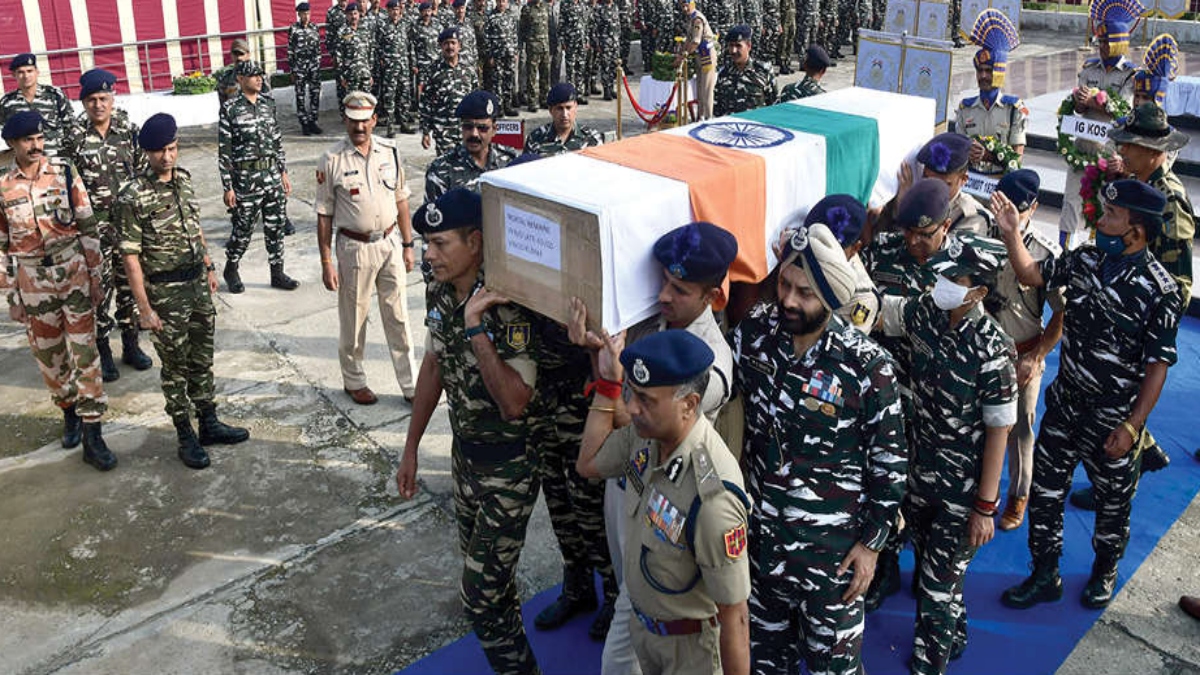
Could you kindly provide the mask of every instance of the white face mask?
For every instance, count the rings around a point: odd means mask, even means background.
[[[943,311],[950,311],[961,307],[964,303],[967,295],[971,289],[960,285],[944,277],[939,275],[931,293],[934,304]]]

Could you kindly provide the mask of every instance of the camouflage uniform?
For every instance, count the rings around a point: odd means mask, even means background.
[[[835,0],[837,4],[837,28],[835,35],[834,49],[830,51],[831,56],[835,52],[840,52],[840,46],[852,42],[860,25],[862,4],[870,0]],[[957,0],[960,5],[961,0]]]
[[[740,10],[737,5],[738,0],[708,0],[702,9],[698,4],[697,9],[701,11],[708,20],[713,32],[723,41],[726,31],[739,22]],[[672,13],[676,15],[681,14],[677,9]]]
[[[425,187],[425,198],[427,202],[432,202],[446,192],[456,187],[463,187],[478,192],[478,178],[485,172],[503,167],[516,157],[516,152],[505,146],[491,144],[484,169],[478,166],[465,146],[460,143],[454,149],[431,162],[426,172]]]
[[[816,15],[817,23],[816,33],[813,37],[813,41],[825,48],[831,58],[836,58],[840,51],[836,35],[838,28],[839,6],[839,0],[809,0],[816,7],[809,11]]]
[[[592,43],[594,47],[597,69],[605,100],[611,100],[615,94],[616,67],[619,56],[620,23],[616,7],[611,0],[599,0],[594,9],[591,29],[593,33]]]
[[[394,22],[389,18],[380,23],[376,32],[377,38],[377,52],[388,57],[381,60],[379,109],[380,113],[379,123],[392,126],[398,123],[407,123],[410,118],[409,111],[413,103],[413,93],[411,87],[411,65],[409,59],[408,33],[410,28],[403,17]]]
[[[434,16],[434,22],[438,24],[439,28],[447,28],[455,23],[454,9],[451,2],[447,1],[438,6]]]
[[[46,156],[51,157],[56,155],[73,123],[73,113],[70,102],[60,89],[52,85],[38,84],[32,101],[28,101],[18,89],[4,95],[0,100],[0,125],[6,122],[14,113],[24,110],[33,110],[41,114],[43,134],[45,138],[44,151]]]
[[[1195,213],[1181,181],[1171,169],[1163,165],[1152,174],[1147,182],[1166,196],[1168,201],[1160,234],[1147,246],[1158,262],[1171,274],[1180,288],[1182,307],[1186,308],[1190,302],[1193,278],[1193,239],[1195,235]]]
[[[776,56],[776,63],[782,74],[788,74],[792,72],[791,64],[797,36],[797,5],[796,0],[780,0],[780,22],[781,32],[778,40]]]
[[[585,0],[560,0],[563,4],[561,8],[561,38],[564,46],[565,80],[574,86],[581,100],[587,101],[586,65],[589,40],[589,25],[591,21],[590,7]]]
[[[759,54],[760,48],[758,42],[762,35],[764,0],[738,0],[737,5],[736,24],[743,24],[751,28],[752,44],[755,55]]]
[[[95,325],[92,289],[100,287],[103,261],[95,219],[82,177],[69,163],[44,158],[27,173],[13,163],[0,175],[0,290],[7,293],[9,305],[23,304],[26,314],[25,330],[35,359],[54,403],[64,410],[74,406],[78,415],[88,422],[97,422],[107,409],[95,340]]]
[[[90,197],[97,224],[104,263],[103,273],[104,299],[95,309],[97,339],[106,341],[114,326],[119,326],[122,332],[138,330],[136,303],[130,291],[122,259],[117,249],[117,234],[111,217],[116,196],[127,183],[147,168],[146,160],[137,140],[139,129],[123,110],[114,110],[107,135],[101,137],[84,113],[64,142],[64,155],[70,159],[78,170]],[[109,314],[115,298],[115,314]]]
[[[466,18],[473,34],[474,45],[478,78],[481,82],[489,82],[491,77],[491,67],[487,65],[486,42],[486,26],[488,15],[487,9],[478,12],[473,2]]]
[[[409,48],[411,52],[411,61],[412,67],[416,68],[418,85],[422,90],[418,95],[418,103],[423,92],[423,88],[437,65],[441,60],[438,38],[441,29],[432,17],[428,24],[423,23],[419,20],[412,25],[409,31]]]
[[[378,57],[377,45],[379,29],[381,25],[389,20],[387,14],[379,5],[375,5],[372,9],[363,13],[360,20],[358,29],[363,32],[367,43],[367,63],[369,63],[372,88],[363,90],[371,93],[378,98],[380,91],[379,87],[382,81],[381,61]]]
[[[261,212],[263,219],[263,230],[270,266],[282,265],[283,259],[283,232],[286,202],[281,180],[282,173],[286,172],[286,162],[273,99],[259,95],[255,103],[241,95],[226,104],[222,110],[218,132],[218,164],[223,190],[234,190],[237,200],[232,211],[232,231],[226,246],[226,257],[229,262],[238,263],[249,244],[255,221]]]
[[[119,250],[122,255],[137,255],[142,268],[149,303],[162,322],[162,329],[149,334],[161,361],[161,381],[166,413],[174,420],[188,420],[193,406],[198,410],[212,404],[214,393],[213,364],[214,334],[216,314],[209,289],[204,263],[206,248],[201,231],[199,211],[189,172],[176,167],[171,181],[163,182],[151,171],[145,171],[121,191],[116,204],[114,222],[119,234]]]
[[[663,49],[664,39],[664,34],[672,32],[665,28],[669,19],[671,9],[666,2],[659,0],[638,0],[637,4],[638,18],[642,26],[641,31],[641,48],[644,73],[652,72],[652,58],[654,53]],[[565,3],[569,0],[559,0]]]
[[[930,290],[936,282],[937,275],[929,264],[922,264],[909,253],[902,232],[886,232],[879,235],[862,253],[862,262],[879,291],[884,296],[911,298]],[[911,361],[911,348],[907,340],[879,336],[879,341],[895,358],[897,369],[897,378],[901,385],[907,387]]]
[[[944,673],[952,652],[966,647],[967,617],[962,592],[966,568],[978,549],[969,544],[968,521],[979,494],[986,428],[1011,426],[1016,416],[1017,394],[1013,342],[979,304],[970,310],[957,326],[950,326],[948,312],[936,308],[929,293],[884,306],[885,326],[889,325],[888,312],[896,309],[896,326],[912,345],[911,383],[917,412],[912,422],[909,476],[902,511],[916,553],[918,608],[914,631],[912,673]]]
[[[798,27],[796,41],[798,51],[803,54],[809,45],[821,43],[820,20],[821,0],[797,0],[797,19]]]
[[[802,80],[785,86],[779,96],[779,102],[787,102],[821,94],[826,92],[819,82],[806,74]]]
[[[354,91],[371,91],[372,68],[370,58],[373,48],[372,42],[373,36],[369,28],[365,27],[361,19],[358,27],[344,26],[339,33],[337,55],[337,77],[344,82],[344,88],[347,93]],[[344,113],[344,94],[339,101],[339,109]]]
[[[604,140],[598,131],[585,126],[575,125],[565,140],[558,140],[553,123],[549,123],[533,130],[527,137],[524,146],[524,152],[533,152],[543,157],[547,157],[601,145]]]
[[[460,61],[476,72],[476,81],[482,82],[482,77],[478,71],[479,61],[479,52],[474,27],[470,22],[469,15],[460,23],[456,20],[451,25],[458,27],[460,47],[459,57]]]
[[[617,10],[619,25],[619,37],[620,49],[619,53],[620,63],[624,64],[628,67],[631,48],[631,36],[633,23],[632,18],[634,0],[613,0]]]
[[[458,105],[466,95],[478,88],[475,79],[475,70],[460,61],[454,66],[450,66],[443,58],[425,84],[425,89],[419,102],[420,132],[432,136],[436,145],[436,151],[439,156],[451,151],[461,140],[460,121],[455,112]]]
[[[781,17],[780,3],[784,0],[762,0],[761,29],[755,38],[759,41],[754,46],[755,51],[763,61],[769,64],[777,63],[780,49]]]
[[[465,338],[464,302],[458,302],[453,285],[434,281],[426,289],[428,340],[426,350],[437,358],[453,431],[452,460],[453,492],[460,547],[464,559],[461,594],[465,610],[493,670],[498,673],[540,673],[524,631],[515,575],[528,520],[535,505],[540,483],[537,450],[530,441],[528,416],[506,422],[487,390],[469,339]],[[482,322],[502,361],[517,371],[528,386],[537,387],[538,349],[533,316],[516,304],[496,306],[484,314]],[[471,293],[481,291],[484,279],[482,269]]]
[[[288,37],[288,60],[292,74],[298,118],[302,128],[316,123],[320,108],[320,95],[321,91],[320,68],[321,52],[319,30],[315,24],[310,22],[306,27],[298,21],[290,26]]]
[[[345,3],[340,1],[339,5],[332,6],[326,11],[325,36],[326,52],[332,57],[335,73],[334,77],[337,97],[340,106],[342,101],[349,92],[344,87],[337,73],[340,73],[340,65],[338,61],[340,38],[341,31],[346,26],[348,21],[345,11]]]
[[[489,15],[485,30],[486,37],[483,52],[491,64],[491,80],[485,83],[485,88],[493,93],[501,103],[502,108],[509,111],[516,105],[514,88],[516,76],[515,72],[518,48],[517,21],[512,13],[493,10]]]
[[[550,86],[549,8],[546,0],[531,0],[521,10],[519,26],[519,36],[525,48],[525,99],[530,109],[535,109],[540,104],[544,105],[546,96]]]
[[[750,496],[756,505],[748,533],[753,584],[750,606],[752,673],[797,672],[801,657],[811,673],[859,673],[864,614],[861,597],[847,604],[841,598],[853,575],[837,576],[837,567],[857,542],[877,551],[885,543],[905,486],[907,444],[892,359],[878,344],[835,315],[813,349],[801,356],[793,353],[791,336],[781,329],[779,307],[759,304],[734,332],[733,341],[737,364],[737,388],[746,399],[746,439],[743,453]]]
[[[740,69],[730,62],[723,66],[718,73],[714,94],[714,115],[721,116],[776,104],[778,92],[774,72],[768,63],[751,58],[744,68]]]

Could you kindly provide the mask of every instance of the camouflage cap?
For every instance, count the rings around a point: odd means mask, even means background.
[[[1190,137],[1169,125],[1166,112],[1156,103],[1148,102],[1139,106],[1128,115],[1116,121],[1113,128],[1107,136],[1114,144],[1127,144],[1136,145],[1163,152],[1168,152],[1180,149],[1189,143]]]
[[[970,233],[955,233],[947,237],[946,245],[933,256],[929,262],[931,269],[940,275],[952,280],[964,276],[990,276],[996,274],[1007,260],[1006,248],[1000,241]]]
[[[643,387],[675,386],[690,381],[706,371],[714,361],[714,354],[711,348],[700,338],[685,330],[669,329],[644,337],[626,348],[620,355],[620,361],[633,384]]]
[[[251,60],[238,62],[235,68],[235,74],[240,77],[264,76],[265,72],[262,66],[257,61]]]
[[[242,38],[237,38],[232,41],[230,48],[230,52],[234,54],[240,53],[249,54],[250,52],[248,41]]]

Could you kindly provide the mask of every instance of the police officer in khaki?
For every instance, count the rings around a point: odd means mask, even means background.
[[[595,395],[589,411],[577,465],[580,474],[589,478],[624,476],[627,482],[623,515],[626,519],[625,580],[635,614],[630,623],[633,644],[643,673],[649,675],[716,673],[727,675],[749,673],[748,601],[750,585],[746,540],[749,505],[737,462],[699,408],[714,357],[711,349],[699,338],[684,330],[670,329],[642,338],[623,351],[624,335],[604,336],[604,347],[597,356]],[[632,424],[614,430],[616,400],[623,396]]]
[[[382,324],[398,383],[407,402],[411,402],[415,392],[414,364],[406,301],[406,274],[413,270],[415,259],[408,199],[410,194],[398,151],[393,143],[372,135],[377,122],[375,96],[357,90],[344,97],[346,137],[329,148],[320,159],[316,175],[317,185],[318,244],[321,257],[323,283],[328,290],[338,292],[339,318],[339,355],[345,391],[357,405],[371,405],[379,400],[367,385],[363,364],[367,319],[373,288],[378,294]],[[334,252],[333,234],[338,235]]]

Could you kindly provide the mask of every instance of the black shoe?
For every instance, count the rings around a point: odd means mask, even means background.
[[[140,371],[150,369],[153,365],[153,361],[140,347],[138,341],[138,330],[135,328],[130,328],[122,331],[122,362]]]
[[[1096,511],[1096,506],[1094,494],[1094,488],[1089,486],[1075,491],[1070,494],[1069,500],[1072,505],[1082,510],[1089,511]]]
[[[601,606],[588,631],[589,637],[596,642],[604,642],[606,638],[614,617],[615,609],[615,598],[607,599]]]
[[[537,113],[538,111],[538,106],[536,105],[528,105],[526,108],[527,112],[532,113]]]
[[[535,617],[535,627],[541,630],[551,630],[559,628],[576,615],[597,610],[598,605],[592,579],[592,570],[576,570],[564,567],[563,578],[563,590],[558,598]]]
[[[296,234],[296,229],[293,223],[289,218],[285,216],[285,221],[283,231],[284,236],[290,236]]]
[[[302,123],[301,126],[302,135],[309,136],[313,135],[311,125],[306,123]]]
[[[1059,601],[1062,597],[1063,592],[1057,559],[1048,559],[1041,562],[1034,561],[1032,575],[1018,585],[1004,591],[1001,598],[1002,605],[1014,609],[1027,609],[1041,603]]]
[[[178,450],[178,456],[186,467],[197,470],[207,468],[211,462],[207,453],[198,440],[188,417],[181,417],[174,420],[179,445]]]
[[[223,277],[226,283],[227,289],[231,294],[239,294],[244,292],[245,288],[240,276],[237,262],[227,261],[223,273]]]
[[[288,291],[295,290],[301,284],[284,273],[282,264],[275,265],[271,265],[270,280],[271,287]]]
[[[615,97],[613,91],[605,91],[603,95],[603,101],[612,101]]]
[[[587,88],[587,93],[594,96],[597,95],[601,95],[602,91],[598,84],[592,82]]]
[[[506,117],[515,117],[519,116],[519,112],[517,111],[515,107],[508,107],[503,109],[503,115]]]
[[[97,338],[96,345],[100,360],[100,365],[103,382],[107,383],[115,381],[120,378],[120,372],[116,366],[113,357],[110,344],[108,338]]]
[[[956,49],[965,47],[966,45],[965,41],[963,40],[961,36],[957,35],[953,38],[953,44]]]
[[[1081,596],[1081,601],[1084,606],[1093,609],[1105,608],[1112,600],[1118,575],[1117,560],[1109,557],[1098,555],[1094,561],[1090,577]]]
[[[898,556],[890,550],[884,550],[879,555],[876,567],[876,573],[864,597],[864,608],[867,613],[872,612],[879,608],[887,597],[896,593],[900,590],[901,582]]]
[[[589,100],[585,97],[578,97],[577,100],[577,104],[583,106],[583,105],[587,105],[589,104]]]
[[[219,420],[215,411],[215,405],[209,403],[205,405],[197,405],[197,412],[199,431],[199,442],[203,445],[210,445],[214,444],[229,445],[236,444],[246,441],[249,437],[249,431],[244,428],[228,425]]]
[[[1140,469],[1142,474],[1150,473],[1164,469],[1170,464],[1170,458],[1161,447],[1158,443],[1144,449],[1141,454],[1141,462]]]
[[[782,64],[780,67],[780,74],[785,75],[789,75],[795,72],[793,68],[788,64]]]
[[[831,59],[842,59],[846,57],[840,52],[840,48],[836,48],[828,54]]]
[[[101,472],[112,470],[118,463],[117,459],[107,446],[102,436],[100,422],[85,423],[82,424],[83,430],[83,461],[91,465]]]
[[[64,419],[62,440],[61,444],[63,449],[72,449],[79,446],[82,441],[82,419],[78,416],[75,405],[63,409],[63,415]]]
[[[318,125],[315,121],[311,123],[310,128],[314,135],[323,135],[324,133],[322,129]]]
[[[419,131],[416,125],[409,121],[406,121],[401,123],[400,129],[403,134],[415,134]]]

